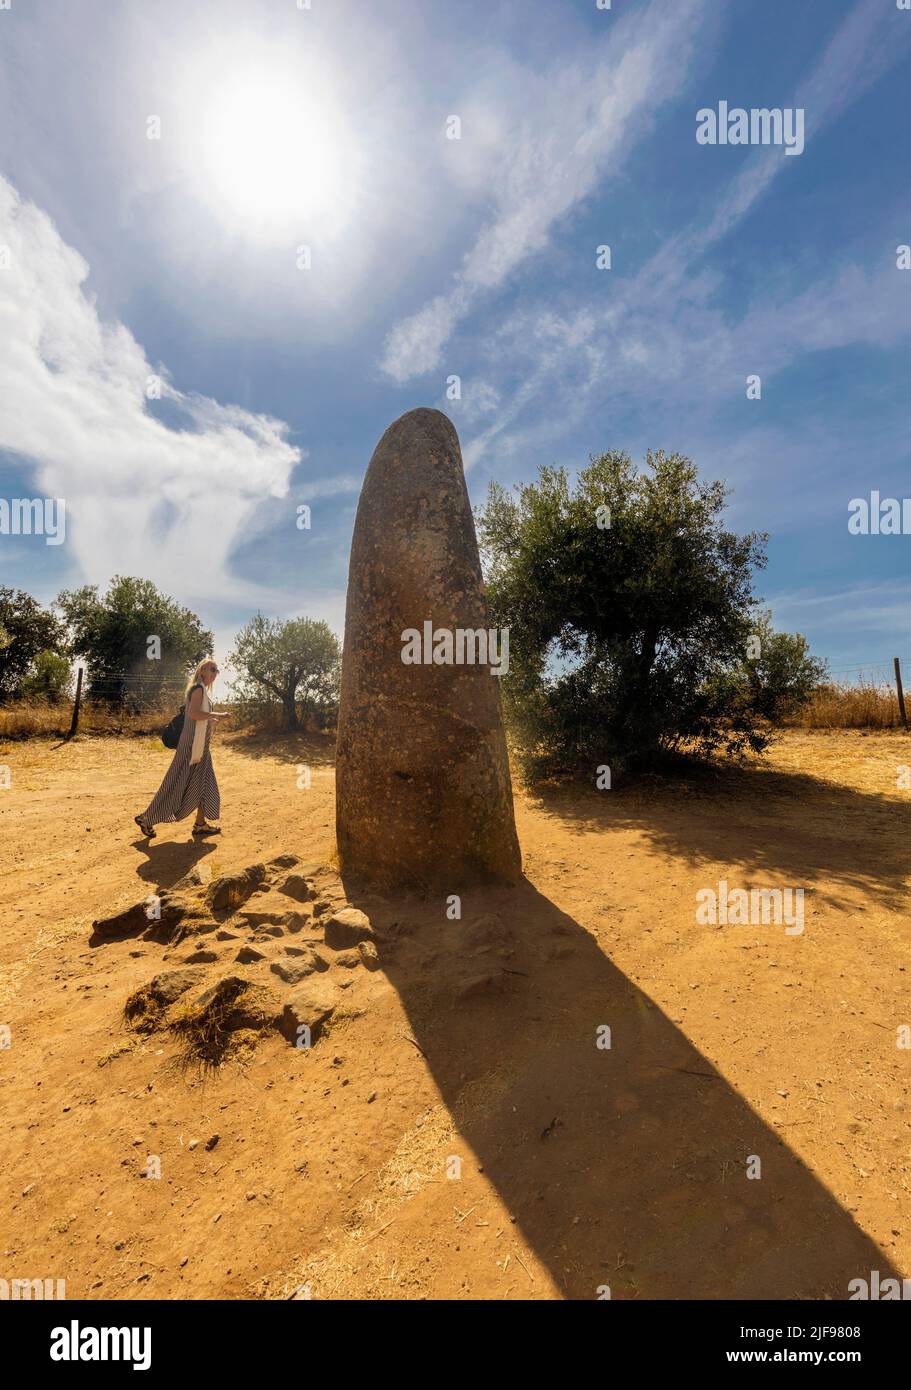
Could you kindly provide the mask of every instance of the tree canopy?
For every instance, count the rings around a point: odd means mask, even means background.
[[[65,628],[57,617],[26,592],[0,586],[0,700],[15,699],[25,693],[24,685],[36,671],[36,664],[44,652],[65,658],[67,648]]]
[[[85,660],[88,696],[114,705],[141,708],[159,705],[165,695],[176,692],[189,671],[213,650],[213,634],[202,626],[196,614],[159,591],[152,581],[116,575],[103,595],[95,585],[61,593],[56,601],[70,629],[72,652]]]
[[[339,695],[341,648],[338,640],[325,622],[303,617],[287,621],[267,618],[258,612],[237,635],[234,649],[227,660],[238,673],[231,686],[243,699],[276,700],[282,704],[286,729],[293,730],[299,727],[298,710],[322,723],[335,711]]]
[[[728,492],[722,482],[702,482],[692,461],[680,455],[649,451],[641,471],[623,451],[593,457],[572,484],[565,468],[542,467],[535,482],[516,486],[512,495],[494,482],[477,520],[493,622],[510,628],[510,672],[502,684],[512,736],[528,772],[649,762],[662,751],[686,743],[704,751],[723,745],[732,752],[763,747],[766,741],[751,711],[710,677],[743,661],[754,622],[753,574],[766,564],[764,534],[737,535],[723,524]]]

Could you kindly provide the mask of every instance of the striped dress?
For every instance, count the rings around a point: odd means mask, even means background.
[[[204,723],[204,743],[197,745],[197,751],[202,753],[197,762],[193,763],[194,739],[199,723],[185,716],[182,733],[172,761],[159,789],[148,807],[142,814],[141,819],[147,826],[182,820],[200,808],[203,815],[209,820],[217,820],[220,813],[220,796],[211,757],[210,746],[213,723]],[[204,687],[199,685],[192,688],[188,697],[188,703],[195,689],[203,689],[202,710],[208,713],[212,705]]]

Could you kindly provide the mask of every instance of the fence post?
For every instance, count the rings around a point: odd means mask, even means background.
[[[908,723],[906,713],[901,674],[900,661],[898,657],[894,657],[894,667],[897,690],[899,710],[903,727],[908,728]]]
[[[77,732],[80,711],[83,676],[83,668],[79,667],[77,677],[77,684],[71,726],[66,739],[71,739]]]

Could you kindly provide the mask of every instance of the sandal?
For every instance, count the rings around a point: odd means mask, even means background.
[[[193,837],[202,837],[215,835],[219,835],[221,831],[220,827],[216,827],[205,825],[200,826],[194,825],[192,832]]]
[[[148,825],[142,820],[141,816],[135,816],[134,820],[144,837],[150,839],[156,837],[156,832],[153,826]]]

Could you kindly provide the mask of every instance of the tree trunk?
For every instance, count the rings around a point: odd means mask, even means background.
[[[283,706],[286,732],[296,732],[299,726],[298,722],[295,697],[295,693],[293,689],[289,692],[285,692],[283,696]]]

